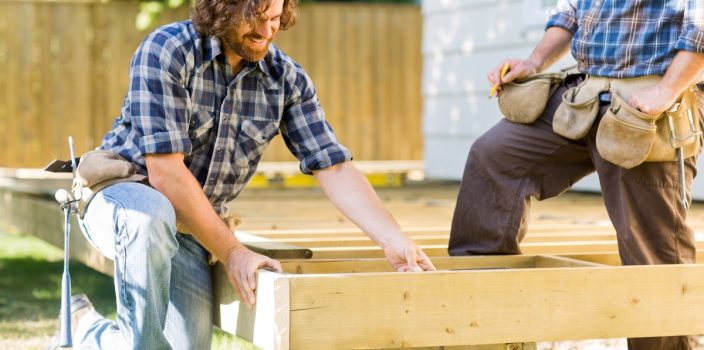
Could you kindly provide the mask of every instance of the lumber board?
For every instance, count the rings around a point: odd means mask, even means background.
[[[383,273],[307,275],[289,275],[291,323],[290,349],[370,348],[465,345],[556,340],[701,334],[704,330],[704,271],[704,265],[663,265],[649,266],[524,269],[437,272],[408,274]]]
[[[614,252],[618,251],[617,242],[615,239],[612,240],[577,241],[555,242],[534,242],[522,243],[520,247],[523,254],[566,254],[570,255],[582,253],[605,252]],[[353,258],[368,258],[383,257],[382,249],[377,246],[349,246],[347,247],[312,247],[313,255],[312,259]],[[447,244],[431,244],[429,245],[419,245],[429,257],[448,256]],[[698,250],[704,249],[704,241],[698,240],[696,246]]]
[[[361,233],[342,236],[333,234],[326,236],[317,235],[313,237],[291,237],[276,235],[261,235],[252,232],[248,232],[252,235],[280,242],[309,248],[320,247],[343,247],[366,246],[375,246],[376,244],[365,234]],[[576,234],[565,233],[557,235],[553,234],[537,234],[529,235],[524,238],[523,243],[538,242],[555,242],[584,241],[604,241],[617,239],[615,233],[611,232],[585,232]],[[411,239],[418,245],[443,245],[447,246],[449,239],[449,232],[442,233],[418,234],[408,234]]]
[[[578,260],[578,261],[591,262],[604,265],[613,266],[620,266],[621,262],[619,254],[614,252],[615,253],[591,253],[571,254],[567,254],[562,257]],[[698,250],[696,257],[696,261],[700,264],[704,263],[704,250]]]
[[[251,250],[274,259],[307,259],[312,257],[312,250],[284,242],[272,240],[256,236],[243,231],[236,230],[235,234],[240,241]]]
[[[222,330],[234,334],[264,349],[276,349],[287,350],[290,333],[289,320],[290,313],[289,306],[289,280],[283,275],[264,270],[257,271],[256,305],[251,310],[246,307],[244,303],[240,303],[237,295],[229,284],[222,265],[218,265],[214,270],[214,301],[220,304],[215,310],[215,322]]]
[[[493,269],[513,269],[559,267],[577,267],[604,266],[598,263],[551,255],[542,256],[538,255],[490,255],[486,256],[438,257],[433,259],[433,263],[438,270],[470,270]],[[320,260],[287,260],[281,261],[284,272],[294,274],[319,274],[342,273],[389,272],[394,271],[385,259],[378,258],[376,259],[342,259]]]
[[[247,230],[251,233],[261,237],[274,238],[294,239],[299,238],[341,238],[367,236],[359,228],[353,227],[331,227],[329,228],[284,229],[263,229]],[[557,239],[567,234],[573,236],[589,236],[595,233],[603,234],[610,233],[615,236],[615,232],[612,227],[605,228],[593,225],[587,225],[571,224],[569,225],[532,225],[534,233],[529,230],[529,232],[525,239],[534,238]],[[415,226],[404,228],[404,232],[410,236],[448,236],[450,231],[450,227],[446,226],[424,227],[426,226]]]

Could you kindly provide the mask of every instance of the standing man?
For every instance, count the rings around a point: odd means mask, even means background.
[[[129,88],[120,114],[103,140],[101,149],[120,155],[135,167],[138,174],[147,175],[150,186],[135,182],[122,182],[103,189],[91,199],[81,223],[84,234],[103,254],[115,261],[115,283],[118,319],[116,323],[104,318],[94,310],[84,296],[74,297],[74,319],[79,317],[74,338],[83,349],[209,349],[212,329],[212,308],[209,254],[223,262],[231,282],[243,302],[250,306],[255,303],[255,271],[261,267],[282,271],[279,262],[247,250],[223,221],[227,214],[226,203],[236,198],[253,174],[268,143],[280,132],[289,149],[300,161],[301,171],[315,175],[325,193],[338,208],[383,248],[386,258],[397,271],[434,270],[431,261],[403,232],[383,206],[364,176],[352,165],[350,152],[338,142],[326,120],[311,80],[299,65],[271,43],[278,31],[292,27],[297,17],[296,0],[196,0],[193,6],[191,20],[160,27],[143,41],[131,61]]]
[[[573,140],[556,134],[553,128],[553,118],[566,90],[594,76],[617,86],[633,78],[656,76],[659,82],[632,92],[626,102],[647,115],[657,115],[671,107],[685,90],[698,81],[704,65],[704,4],[696,0],[670,1],[565,0],[559,0],[557,8],[549,19],[544,36],[527,60],[508,59],[488,73],[490,84],[503,84],[544,70],[566,53],[570,47],[582,75],[569,76],[550,97],[543,113],[533,123],[521,124],[501,120],[474,143],[469,153],[452,224],[449,251],[451,255],[490,254],[518,254],[520,241],[526,233],[531,196],[541,200],[559,195],[580,179],[594,171],[598,173],[606,208],[617,232],[619,252],[624,265],[683,263],[694,263],[696,250],[693,231],[686,223],[687,210],[679,203],[678,190],[679,186],[677,162],[645,162],[628,170],[603,159],[596,147],[597,132],[602,117],[608,110],[612,96],[607,93],[587,97],[597,98],[596,119],[584,136]],[[659,349],[664,350],[691,349],[688,336],[628,339],[629,348],[633,350]],[[685,159],[685,188],[689,192],[695,172],[696,155]],[[508,74],[501,78],[501,70],[506,62],[509,66]],[[699,91],[697,97],[700,112],[704,101]]]

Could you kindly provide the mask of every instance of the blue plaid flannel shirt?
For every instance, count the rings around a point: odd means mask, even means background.
[[[326,120],[311,80],[299,65],[272,44],[268,55],[259,62],[249,62],[237,73],[226,63],[219,39],[199,35],[189,20],[161,27],[147,37],[138,48],[131,61],[129,88],[119,117],[114,121],[112,130],[104,137],[101,148],[115,152],[134,163],[141,174],[147,174],[144,154],[184,153],[186,165],[200,183],[215,210],[222,214],[226,213],[226,204],[238,195],[254,173],[264,151],[271,140],[280,133],[289,149],[300,161],[301,172],[308,173],[352,159],[350,152],[340,144]]]
[[[578,63],[579,70],[592,75],[619,78],[635,77],[649,75],[664,75],[678,50],[683,50],[698,53],[704,53],[704,0],[659,0],[653,1],[639,0],[633,1],[611,0],[559,0],[556,9],[548,20],[547,27],[557,26],[568,30],[574,34],[572,42],[572,53]]]

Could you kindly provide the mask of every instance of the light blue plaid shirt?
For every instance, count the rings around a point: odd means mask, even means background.
[[[635,77],[649,75],[663,75],[671,63],[677,51],[682,50],[698,53],[704,53],[704,0],[628,0],[559,0],[556,9],[547,23],[547,27],[558,26],[574,33],[572,44],[572,53],[578,63],[579,70],[592,75],[618,78]]]
[[[113,123],[113,128],[104,138],[101,148],[115,152],[134,163],[142,174],[147,174],[144,158],[145,154],[185,153],[185,163],[199,182],[216,211],[226,213],[225,204],[235,198],[253,175],[267,145],[280,132],[289,149],[300,161],[300,168],[305,174],[352,159],[350,152],[339,143],[325,117],[311,80],[298,64],[273,45],[264,59],[258,62],[248,62],[241,71],[234,73],[226,61],[218,39],[199,36],[190,20],[161,27],[147,37],[137,50],[131,61],[129,87],[120,115]]]

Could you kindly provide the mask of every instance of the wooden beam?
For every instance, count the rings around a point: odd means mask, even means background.
[[[253,236],[265,238],[273,241],[311,248],[326,247],[339,247],[372,246],[377,245],[370,238],[363,233],[342,235],[331,234],[326,236],[297,236],[261,235],[248,231]],[[585,241],[605,241],[617,239],[614,232],[597,232],[571,233],[567,232],[560,235],[552,234],[531,234],[525,237],[523,243],[556,242]],[[443,233],[421,234],[409,234],[409,236],[416,244],[423,245],[443,245],[447,246],[449,239],[449,233],[445,232]]]
[[[571,255],[585,253],[610,253],[617,252],[618,249],[616,240],[592,241],[545,242],[534,242],[522,243],[520,246],[522,253],[534,255],[548,254]],[[328,247],[310,248],[313,252],[313,259],[329,259],[338,258],[342,259],[359,258],[375,258],[382,257],[383,253],[378,246],[351,246],[349,247]],[[429,257],[448,256],[447,245],[443,244],[437,245],[419,245]],[[697,241],[696,246],[698,250],[704,250],[704,241]]]
[[[290,314],[289,303],[289,280],[283,275],[263,270],[257,271],[256,305],[251,311],[240,301],[229,283],[222,266],[218,265],[214,270],[214,301],[220,304],[219,308],[216,307],[215,323],[222,329],[238,336],[264,349],[277,349],[285,350],[289,349],[290,323],[289,318]]]
[[[621,262],[619,254],[615,252],[611,253],[592,253],[570,254],[564,255],[565,258],[569,258],[585,262],[591,262],[600,264],[605,265],[616,266],[620,266]],[[704,263],[704,250],[700,250],[697,252],[696,259],[697,263],[701,264]]]
[[[281,238],[286,237],[295,238],[296,236],[309,237],[341,237],[365,235],[358,227],[329,227],[327,228],[283,229],[264,229],[248,230],[248,232],[259,236],[271,238]],[[611,232],[615,234],[613,227],[600,224],[553,224],[538,223],[530,225],[529,232],[526,238],[532,235],[554,236],[558,237],[568,232],[575,235],[584,234],[591,234],[595,232]],[[428,234],[440,234],[449,235],[450,227],[447,225],[436,225],[432,226],[414,226],[404,227],[404,232],[410,235],[419,234],[423,235]]]
[[[651,266],[522,269],[421,273],[411,274],[383,273],[307,275],[290,275],[290,328],[297,331],[291,333],[290,344],[291,349],[372,348],[466,345],[601,338],[663,336],[702,333],[704,327],[704,265],[661,265]]]
[[[235,233],[238,239],[246,246],[253,251],[274,259],[307,259],[311,258],[313,254],[310,249],[283,242],[268,239],[256,236],[243,231],[236,230]]]
[[[437,270],[469,270],[492,269],[509,269],[553,267],[587,267],[600,265],[596,263],[555,256],[515,255],[493,255],[487,256],[443,257],[437,257],[432,260]],[[378,259],[349,259],[319,260],[297,260],[281,261],[282,267],[286,273],[297,274],[322,274],[345,273],[384,272],[394,272],[386,259],[376,258]]]

